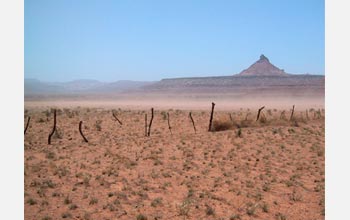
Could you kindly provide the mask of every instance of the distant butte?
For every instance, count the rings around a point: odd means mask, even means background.
[[[260,59],[253,64],[247,69],[244,70],[237,75],[242,76],[286,76],[289,75],[283,71],[285,70],[281,69],[280,69],[272,64],[270,62],[268,58],[262,54],[260,57]]]

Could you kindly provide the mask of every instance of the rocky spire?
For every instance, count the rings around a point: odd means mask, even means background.
[[[239,75],[244,76],[285,76],[287,75],[282,68],[281,70],[272,64],[270,62],[268,58],[262,54],[260,57],[260,59],[253,64],[247,69],[243,70]]]
[[[260,61],[261,62],[265,61],[269,62],[269,59],[265,56],[263,54],[261,55],[260,56],[259,62]]]

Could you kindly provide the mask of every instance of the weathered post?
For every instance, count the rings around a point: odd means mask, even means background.
[[[168,112],[167,111],[167,115],[168,127],[171,134],[172,136],[172,132],[170,124],[170,116]]]
[[[48,141],[49,146],[51,143],[51,138],[54,133],[56,130],[56,108],[54,111],[54,125],[52,130],[50,134],[49,133]]]
[[[195,123],[192,117],[192,113],[190,111],[189,116],[192,122],[195,133],[196,133],[196,130]]]
[[[88,141],[84,135],[82,131],[82,125],[83,121],[80,121],[79,126],[79,131],[85,142],[88,143]]]
[[[122,124],[122,123],[117,117],[115,114],[115,112],[112,113],[112,114],[114,118],[118,121],[121,126]]]
[[[145,136],[147,136],[147,114],[145,114]]]
[[[259,108],[256,121],[258,121],[260,116],[261,111],[266,107],[264,106],[260,108]]]
[[[293,118],[294,110],[295,109],[295,105],[293,105],[292,112],[291,111],[290,122]]]
[[[30,116],[28,116],[28,118],[26,126],[24,131],[24,135],[25,135],[29,126],[30,118]]]
[[[154,110],[155,109],[151,108],[151,116],[150,123],[148,129],[148,136],[150,136],[151,132],[151,128],[154,115]]]
[[[212,123],[214,111],[215,104],[216,103],[212,102],[212,106],[210,118],[209,124],[209,128],[208,130],[209,132],[213,129],[211,129],[212,127]]]

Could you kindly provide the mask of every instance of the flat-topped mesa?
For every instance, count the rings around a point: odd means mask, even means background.
[[[287,76],[288,74],[284,72],[284,70],[278,68],[272,64],[270,62],[268,58],[262,54],[260,57],[260,59],[253,64],[247,69],[243,70],[242,72],[237,75],[241,76]]]

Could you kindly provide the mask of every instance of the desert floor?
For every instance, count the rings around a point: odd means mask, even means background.
[[[192,114],[197,131],[195,134],[189,115],[189,110],[163,109],[155,109],[150,138],[145,136],[145,113],[149,124],[151,116],[150,109],[118,109],[77,107],[57,109],[57,129],[48,146],[48,138],[53,126],[53,110],[49,108],[30,106],[26,106],[24,124],[31,118],[24,142],[25,163],[24,186],[25,220],[70,219],[195,219],[283,219],[303,220],[324,219],[325,206],[324,202],[325,170],[325,129],[323,109],[310,109],[294,112],[293,120],[290,120],[291,109],[263,109],[260,120],[256,121],[257,109],[238,109],[233,111],[221,110],[215,111],[213,129],[223,129],[223,131],[208,132],[211,105],[205,110],[193,110]],[[88,144],[83,141],[78,129],[79,121],[83,121],[82,131],[88,140]],[[122,121],[122,126],[113,118],[112,111]],[[169,113],[172,135],[168,128],[167,113]]]

